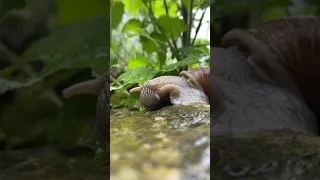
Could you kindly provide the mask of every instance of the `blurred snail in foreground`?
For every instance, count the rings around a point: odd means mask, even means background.
[[[140,92],[140,102],[146,109],[151,110],[155,110],[168,105],[173,104],[186,104],[198,102],[201,103],[209,104],[210,100],[210,67],[202,67],[198,68],[192,69],[188,71],[184,71],[180,72],[179,76],[162,76],[148,81],[144,84],[142,86],[131,89],[130,93],[136,92]]]
[[[284,19],[271,21],[253,29],[248,30],[236,29],[230,31],[223,37],[223,44],[228,47],[233,46],[237,46],[241,49],[249,54],[248,61],[254,68],[259,75],[267,81],[272,82],[299,95],[301,94],[309,106],[316,114],[320,119],[320,86],[317,85],[320,79],[320,21],[319,17],[305,15],[305,16],[300,15]]]
[[[220,105],[212,109],[211,114],[211,135],[252,133],[270,130],[287,129],[302,132],[311,135],[319,135],[320,103],[320,86],[317,85],[320,80],[320,21],[318,17],[310,16],[297,16],[284,19],[273,20],[248,30],[240,29],[234,29],[225,34],[222,41],[224,48],[211,48],[211,65],[213,69],[211,73],[211,77],[213,89],[219,87],[218,95],[213,91],[212,101]]]
[[[105,75],[99,78],[82,82],[71,86],[67,88],[62,91],[62,96],[67,99],[73,96],[80,94],[90,94],[97,95],[98,97],[96,112],[96,118],[94,124],[94,133],[96,134],[98,133],[105,138],[109,138],[109,123],[108,119],[109,115],[108,110],[109,112],[109,86],[108,79],[109,73],[108,71]]]

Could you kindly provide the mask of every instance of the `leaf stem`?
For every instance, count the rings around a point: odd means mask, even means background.
[[[195,35],[192,41],[192,44],[191,45],[193,46],[195,41],[200,28],[202,24],[203,19],[206,12],[207,7],[206,9],[205,7],[204,11],[205,12],[203,12],[198,25],[196,31]]]
[[[193,11],[194,0],[191,0],[190,3],[189,11],[188,26],[189,27],[188,32],[188,41],[187,45],[190,46],[191,38],[191,32],[193,24],[193,16],[192,16],[193,14],[192,9]]]
[[[176,50],[177,48],[177,44],[175,39],[174,38],[174,37],[170,31],[170,34],[172,39],[173,45],[175,48]],[[168,7],[166,1],[167,0],[163,0],[163,3],[165,7],[166,13],[169,17],[169,12]]]

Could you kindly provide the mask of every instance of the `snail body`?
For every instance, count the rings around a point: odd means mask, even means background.
[[[108,75],[108,71],[103,77],[78,83],[67,88],[62,91],[62,96],[67,99],[72,97],[73,96],[81,94],[92,94],[98,96],[97,106],[96,111],[96,118],[94,122],[94,132],[96,136],[101,136],[105,138],[109,138],[109,123],[108,119],[109,113],[108,114],[109,106],[109,90]]]
[[[295,17],[271,21],[253,29],[247,30],[236,29],[229,32],[224,36],[223,43],[226,47],[236,46],[248,53],[251,61],[260,71],[265,73],[264,79],[270,79],[280,86],[284,87],[297,94],[302,96],[306,101],[308,105],[317,115],[320,119],[320,87],[316,85],[320,78],[320,58],[320,21],[319,17],[311,16],[293,16]]]
[[[228,32],[223,38],[223,42],[224,48],[211,50],[211,54],[216,56],[211,58],[211,64],[214,69],[212,76],[212,81],[221,89],[218,93],[223,94],[222,98],[218,99],[219,104],[218,108],[223,109],[215,116],[213,116],[211,131],[212,135],[224,134],[229,133],[235,134],[266,130],[287,129],[298,131],[312,135],[317,135],[319,130],[318,126],[320,115],[320,95],[319,97],[320,88],[316,85],[320,78],[320,74],[318,71],[320,67],[320,63],[319,59],[320,55],[320,22],[317,17],[295,17],[271,21],[249,30],[235,29]]]
[[[210,126],[211,136],[230,134],[248,134],[269,131],[287,129],[305,133],[310,135],[314,135],[318,134],[316,125],[317,119],[302,97],[291,91],[276,84],[270,83],[259,77],[252,66],[246,61],[248,54],[233,47],[227,49],[221,48],[211,48],[211,64],[214,70],[211,72],[212,90],[211,110],[210,114],[211,120]]]
[[[140,92],[140,104],[149,110],[155,110],[167,105],[174,104],[188,104],[197,102],[202,103],[209,104],[210,94],[210,71],[209,67],[204,67],[202,68],[196,68],[189,71],[184,71],[180,72],[180,76],[163,76],[150,80],[145,83],[140,87],[134,88],[130,90],[130,93],[136,92]]]

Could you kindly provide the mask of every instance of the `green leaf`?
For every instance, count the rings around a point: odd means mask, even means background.
[[[110,50],[110,67],[114,66],[114,65],[118,64],[119,60],[118,62],[118,58],[115,52],[111,49]]]
[[[122,17],[124,13],[124,4],[120,1],[115,1],[115,3],[112,11],[111,18],[112,18],[111,29],[115,29],[120,23],[122,19]]]
[[[43,78],[61,69],[90,67],[99,74],[103,74],[109,66],[109,55],[110,51],[108,29],[109,19],[107,18],[94,18],[72,25],[68,25],[56,28],[52,31],[51,35],[33,44],[33,45],[24,55],[24,59],[30,60],[39,59],[43,61],[45,65],[44,70],[36,77]]]
[[[0,95],[6,92],[7,91],[15,89],[23,88],[24,87],[28,87],[37,83],[41,81],[41,79],[37,78],[33,78],[26,81],[21,82],[13,80],[9,80],[1,78],[0,79]]]
[[[216,17],[220,17],[228,15],[231,15],[242,14],[250,12],[261,12],[269,8],[279,6],[288,6],[293,4],[294,3],[290,0],[265,0],[261,1],[255,0],[240,0],[236,1],[232,0],[216,0],[211,7],[211,12],[210,16],[216,18]]]
[[[165,32],[167,37],[170,37],[170,34],[172,34],[174,38],[180,37],[182,32],[185,32],[183,31],[187,30],[187,26],[184,24],[183,20],[182,20],[177,17],[170,17],[166,15],[159,17],[156,21],[156,22]]]
[[[153,9],[155,9],[154,14],[155,17],[158,18],[163,15],[167,15],[165,7],[163,1],[153,1]],[[178,9],[178,5],[175,3],[171,1],[168,1],[166,0],[167,4],[168,12],[169,12],[169,16],[173,17],[177,17],[178,15],[177,13]]]
[[[206,57],[206,55],[204,54],[196,53],[191,55],[190,55],[185,58],[182,60],[174,64],[169,65],[162,69],[164,70],[161,71],[166,72],[168,72],[179,68],[181,67],[194,65],[195,64],[200,63],[200,59],[204,57]]]
[[[110,105],[114,108],[127,107],[129,106],[134,107],[138,107],[139,105],[139,93],[133,93],[128,96],[127,91],[126,89],[120,89],[122,90],[115,91],[110,98]]]
[[[129,12],[132,15],[136,16],[140,15],[139,12],[141,11],[145,11],[146,9],[146,8],[143,2],[141,1],[143,0],[122,0],[122,2],[123,2],[125,6],[125,10]]]
[[[152,79],[155,76],[156,72],[156,71],[152,69],[144,67],[139,67],[141,68],[135,68],[137,69],[130,70],[122,74],[118,77],[118,80],[123,81],[123,86],[125,86],[129,84],[133,84],[137,83],[141,85],[142,84],[148,80]]]
[[[152,65],[150,61],[145,57],[140,57],[138,58],[129,60],[128,63],[128,69],[133,69],[141,67],[147,67],[145,66],[152,67]]]
[[[105,0],[59,0],[59,4],[58,19],[60,24],[68,24],[73,23],[84,20],[94,17],[109,17],[110,13],[110,2],[109,2]]]
[[[143,36],[140,36],[140,42],[142,43],[143,49],[145,52],[149,54],[155,52],[157,49],[155,42],[150,39]]]
[[[128,32],[133,32],[137,34],[143,33],[144,31],[143,27],[142,22],[137,19],[132,19],[128,21],[127,21],[123,28],[122,27],[122,31],[123,33]]]
[[[275,8],[270,8],[265,11],[262,16],[261,19],[262,22],[266,22],[274,19],[279,19],[283,18],[287,16],[285,7],[273,7]]]
[[[0,0],[0,21],[2,18],[6,13],[10,11],[24,8],[26,5],[25,0]]]
[[[318,7],[314,5],[313,6],[309,6],[305,8],[300,10],[299,13],[300,14],[304,14],[308,15],[309,13],[309,15],[312,14],[317,14],[318,10]]]
[[[167,45],[165,44],[166,42],[166,37],[162,34],[159,33],[155,31],[151,33],[150,36],[152,38],[156,40],[157,40],[158,46],[159,44],[162,48],[162,49],[166,50]]]

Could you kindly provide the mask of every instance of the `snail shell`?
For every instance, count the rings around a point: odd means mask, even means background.
[[[168,105],[173,104],[187,104],[197,102],[202,103],[209,104],[210,90],[210,70],[208,66],[203,68],[199,68],[193,69],[189,71],[184,71],[180,72],[180,76],[162,76],[148,81],[140,87],[134,88],[130,90],[130,93],[136,92],[140,92],[140,104],[149,110],[155,110]]]
[[[249,54],[248,62],[250,60],[252,65],[259,67],[259,71],[265,73],[263,77],[267,80],[269,78],[280,86],[287,88],[302,95],[308,105],[316,114],[319,119],[320,117],[320,86],[317,85],[320,79],[320,21],[318,17],[310,16],[298,16],[285,19],[271,21],[260,26],[254,29],[246,30],[238,29],[232,30],[225,35],[223,39],[223,44],[228,47],[235,45]]]

